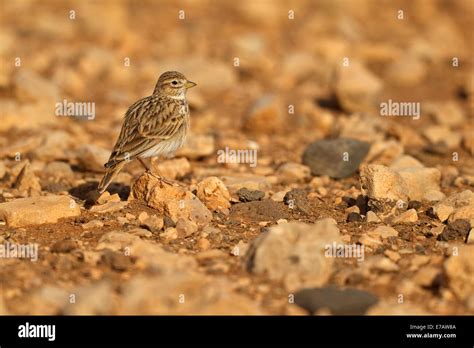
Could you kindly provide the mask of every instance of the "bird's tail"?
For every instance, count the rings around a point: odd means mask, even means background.
[[[123,167],[125,165],[125,161],[124,161],[116,163],[112,166],[108,167],[105,174],[98,186],[97,191],[101,194],[106,191],[106,190],[112,181],[120,171]]]

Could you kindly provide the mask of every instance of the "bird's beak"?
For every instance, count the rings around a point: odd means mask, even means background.
[[[185,85],[186,89],[188,89],[193,87],[197,85],[197,84],[191,81],[187,81]]]

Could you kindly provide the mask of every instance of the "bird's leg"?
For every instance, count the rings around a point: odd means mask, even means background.
[[[151,173],[151,170],[150,169],[143,160],[139,157],[137,157],[138,161],[139,161],[146,171],[146,172]]]
[[[153,176],[159,180],[160,181],[172,186],[173,184],[174,183],[170,181],[162,176],[158,173],[154,174],[151,170],[141,158],[137,157],[137,158],[142,165],[145,169],[147,173]]]

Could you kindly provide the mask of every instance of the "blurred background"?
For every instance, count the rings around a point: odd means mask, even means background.
[[[451,117],[445,113],[463,114],[457,121],[466,119],[472,106],[472,32],[473,2],[468,0],[446,1],[425,0],[413,1],[272,1],[268,0],[231,2],[223,1],[122,1],[93,0],[77,1],[11,1],[1,0],[0,60],[0,106],[2,121],[0,125],[0,145],[4,147],[27,132],[42,134],[60,129],[72,136],[65,149],[90,142],[110,150],[119,131],[124,112],[134,101],[151,94],[159,74],[170,69],[179,70],[199,85],[189,93],[192,112],[194,133],[212,134],[218,142],[256,138],[263,152],[268,143],[284,157],[299,156],[299,149],[305,142],[339,133],[374,140],[371,135],[348,133],[368,132],[367,125],[348,116],[359,111],[378,116],[378,102],[386,99],[423,102],[433,114],[423,113],[420,123],[398,121],[394,136],[404,138],[400,127],[415,128]],[[93,121],[54,117],[54,104],[63,100],[95,103],[96,117]],[[346,58],[360,70],[354,79],[364,97],[364,103],[340,90],[341,79],[352,79],[339,73]],[[449,130],[459,134],[461,144],[465,122],[454,122]],[[253,115],[256,106],[269,111]],[[458,58],[459,65],[453,68],[452,57]],[[294,106],[294,114],[287,112],[289,104]]]

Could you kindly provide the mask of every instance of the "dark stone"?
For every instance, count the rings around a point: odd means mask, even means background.
[[[432,207],[428,208],[426,211],[426,215],[431,218],[437,218],[436,213],[435,215],[434,208]]]
[[[352,212],[348,214],[346,222],[358,222],[362,221],[362,218],[360,214],[355,212]]]
[[[244,187],[240,189],[236,192],[241,202],[247,202],[258,201],[264,198],[265,194],[264,192],[257,190],[250,190]]]
[[[347,207],[350,207],[356,205],[356,199],[353,198],[348,196],[344,196],[342,199],[347,205]]]
[[[176,226],[175,222],[169,217],[170,216],[164,215],[163,219],[164,223],[164,228],[163,228],[164,230],[169,227],[174,227]]]
[[[346,138],[338,138],[340,139],[323,140],[319,140],[309,145],[304,152],[302,158],[303,164],[309,166],[313,175],[327,175],[333,178],[344,178],[349,176],[356,172],[360,164],[367,154],[370,148],[370,144],[359,140]],[[347,160],[345,160],[345,153],[347,153]]]
[[[442,233],[438,235],[437,240],[442,241],[446,241],[460,239],[465,239],[468,235],[471,228],[469,221],[464,219],[459,219],[445,227]]]
[[[298,291],[295,295],[295,303],[301,307],[313,313],[322,308],[329,308],[332,314],[337,315],[364,315],[369,308],[378,302],[378,298],[371,293],[364,291],[350,288],[341,290],[333,286],[327,286],[329,287],[305,289]]]
[[[359,209],[359,210],[362,215],[366,215],[367,211],[369,210],[368,207],[368,198],[367,196],[359,195],[356,200],[356,204]]]
[[[419,201],[413,200],[415,201],[409,201],[407,209],[410,210],[408,209],[413,209],[417,210],[422,207],[420,206],[422,205],[420,201]]]
[[[303,189],[293,189],[286,193],[283,199],[284,203],[288,205],[290,209],[296,209],[307,215],[311,214],[310,204],[307,197],[308,191]]]

